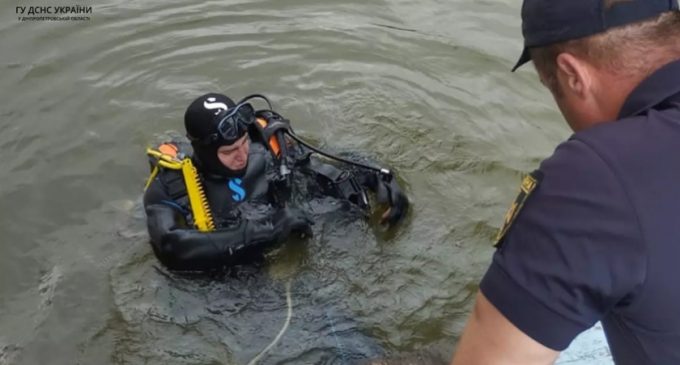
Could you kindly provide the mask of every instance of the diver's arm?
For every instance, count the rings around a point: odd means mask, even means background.
[[[212,232],[199,232],[186,224],[185,217],[188,212],[173,200],[160,178],[156,178],[145,192],[144,197],[144,204],[147,217],[147,225],[151,244],[158,259],[170,269],[183,270],[207,270],[246,260],[257,249],[262,250],[266,244],[273,243],[276,239],[273,224],[269,224],[244,221],[238,226],[231,229]]]
[[[161,204],[151,205],[146,208],[148,228],[155,254],[168,268],[175,270],[208,270],[245,262],[261,253],[267,248],[274,244],[283,242],[293,232],[311,236],[310,222],[308,218],[299,211],[289,208],[285,208],[276,213],[271,221],[264,222],[244,219],[236,227],[209,232],[202,232],[192,229],[187,229],[180,226],[181,217],[173,208]]]
[[[282,238],[282,230],[276,227],[270,222],[260,222],[243,220],[237,227],[209,232],[203,232],[182,227],[180,215],[171,207],[159,204],[146,207],[148,229],[154,250],[158,257],[168,268],[176,270],[208,270],[245,261],[263,250],[268,246],[275,243]]]

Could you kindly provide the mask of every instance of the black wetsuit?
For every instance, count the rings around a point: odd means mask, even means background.
[[[271,153],[254,132],[250,134],[250,147],[247,167],[242,176],[228,178],[208,175],[199,171],[214,219],[216,230],[211,232],[201,232],[193,229],[191,211],[181,171],[165,169],[154,179],[144,195],[144,203],[151,243],[158,259],[171,270],[209,270],[246,262],[272,245],[284,241],[291,231],[281,228],[277,221],[285,204],[286,195],[280,188],[275,178],[278,165]],[[380,193],[380,185],[375,174],[341,169],[309,156],[302,148],[291,148],[291,160],[295,162],[294,170],[304,175],[308,191],[315,195],[333,196],[365,211],[369,210],[366,188]]]

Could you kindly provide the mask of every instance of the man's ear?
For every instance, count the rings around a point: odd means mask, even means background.
[[[584,100],[589,98],[593,85],[593,79],[587,63],[580,59],[569,53],[560,53],[556,59],[556,74],[558,83],[562,92],[574,95]]]

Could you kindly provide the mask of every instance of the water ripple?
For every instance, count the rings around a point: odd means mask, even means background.
[[[566,132],[532,74],[507,72],[521,49],[517,1],[425,0],[418,2],[396,0],[319,2],[307,0],[149,1],[104,0],[95,5],[90,23],[2,23],[0,35],[8,52],[0,54],[2,104],[0,108],[0,149],[7,157],[0,165],[0,203],[17,208],[3,214],[0,234],[26,243],[20,248],[0,246],[0,255],[10,262],[0,270],[25,279],[0,294],[28,303],[35,300],[15,293],[33,285],[29,263],[57,262],[60,272],[42,277],[39,318],[45,318],[42,327],[71,339],[61,362],[177,364],[245,364],[271,341],[286,315],[286,301],[282,283],[293,277],[294,316],[280,342],[261,360],[263,364],[328,363],[401,357],[422,348],[448,354],[463,322],[492,251],[490,241],[523,171],[532,170]],[[395,170],[413,204],[406,222],[394,231],[376,225],[377,215],[368,222],[346,219],[321,202],[308,203],[319,215],[314,238],[304,243],[295,242],[271,254],[264,264],[214,278],[183,278],[160,269],[146,242],[140,196],[148,166],[142,150],[163,131],[181,131],[184,108],[197,94],[218,90],[237,98],[255,92],[266,93],[302,136],[330,150],[358,152]],[[79,325],[58,320],[49,308],[57,282],[71,282],[82,277],[92,278],[61,305],[79,306],[105,302]],[[44,353],[42,345],[1,338],[0,363],[21,353]],[[24,327],[27,339],[36,331]]]

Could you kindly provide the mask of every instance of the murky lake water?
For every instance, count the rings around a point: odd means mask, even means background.
[[[509,71],[521,49],[519,1],[439,0],[314,1],[310,0],[214,1],[205,2],[98,0],[88,22],[18,21],[14,2],[0,5],[0,129],[0,208],[0,364],[248,364],[278,335],[288,315],[287,294],[291,297],[292,316],[279,341],[258,359],[261,364],[351,364],[361,359],[424,355],[447,361],[466,321],[478,284],[492,255],[491,241],[517,189],[521,173],[534,169],[569,133],[547,92],[542,89],[530,67],[514,75]],[[218,90],[236,99],[254,92],[265,93],[304,137],[330,149],[360,151],[391,166],[405,185],[414,207],[404,225],[389,233],[367,222],[327,216],[317,223],[313,240],[294,243],[270,255],[265,264],[224,277],[195,278],[173,275],[159,267],[148,245],[140,199],[148,168],[143,149],[163,132],[181,130],[184,109],[197,95]],[[65,5],[30,1],[22,6]]]

